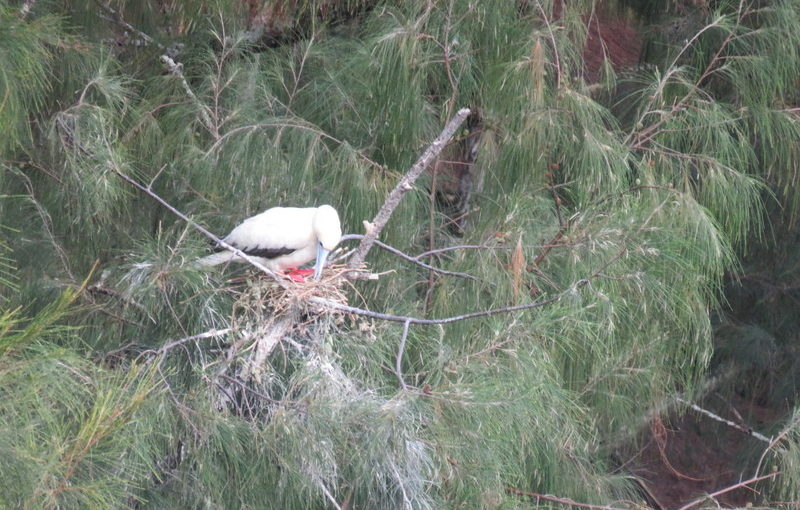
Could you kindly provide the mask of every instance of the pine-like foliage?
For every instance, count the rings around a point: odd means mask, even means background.
[[[800,4],[795,0],[703,2],[675,41],[655,29],[642,65],[617,74],[607,61],[599,83],[588,82],[584,59],[588,18],[601,6],[646,24],[671,11],[647,3],[531,0],[192,2],[0,2],[0,115],[6,136],[0,143],[0,246],[8,245],[0,269],[16,267],[14,276],[0,278],[0,501],[9,508],[511,508],[529,506],[524,493],[552,494],[590,504],[625,505],[641,499],[630,478],[612,464],[618,445],[633,441],[643,421],[704,382],[713,351],[711,313],[719,308],[725,275],[737,272],[739,256],[762,241],[765,201],[779,200],[793,219],[800,203],[796,178],[800,139],[795,88],[800,65]],[[150,196],[155,195],[219,236],[243,219],[274,205],[335,205],[349,233],[359,233],[396,183],[461,106],[474,113],[431,171],[406,195],[380,239],[409,254],[437,250],[420,260],[474,279],[434,274],[376,247],[366,259],[378,282],[324,282],[287,294],[264,276],[246,269],[202,270],[191,263],[207,250],[201,234]],[[439,318],[542,301],[535,308],[436,325],[398,324],[320,306],[319,297],[396,316]],[[797,500],[796,431],[788,427],[786,448],[771,448],[784,473],[765,489]]]

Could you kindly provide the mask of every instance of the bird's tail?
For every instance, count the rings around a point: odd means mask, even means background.
[[[237,255],[231,251],[225,250],[207,256],[199,259],[194,264],[195,267],[209,267],[237,260]]]

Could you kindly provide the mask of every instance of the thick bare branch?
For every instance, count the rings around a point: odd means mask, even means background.
[[[388,222],[393,212],[405,194],[413,188],[413,184],[444,148],[470,113],[468,107],[458,111],[454,117],[449,121],[441,133],[436,139],[426,150],[390,193],[383,205],[369,226],[366,234],[359,245],[349,263],[349,268],[357,268],[363,263],[368,253],[382,230]]]
[[[685,400],[681,398],[676,398],[677,401],[689,407],[695,411],[704,415],[716,421],[720,422],[751,436],[761,441],[769,444],[771,443],[771,439],[747,427],[745,427],[734,422],[721,417],[691,402]]]

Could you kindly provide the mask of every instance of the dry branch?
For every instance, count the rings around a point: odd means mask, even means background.
[[[121,13],[103,2],[97,1],[97,3],[103,11],[107,12],[107,16],[101,16],[101,17],[118,25],[126,31],[137,34],[145,44],[157,46],[160,50],[164,50],[165,47],[147,34],[136,28],[124,20]],[[25,3],[34,3],[29,1]]]
[[[479,281],[480,279],[472,275],[466,273],[451,271],[432,266],[419,260],[419,256],[416,257],[409,255],[394,247],[378,240],[374,240],[375,245],[408,261],[421,267],[440,274],[468,279],[475,281]],[[347,234],[342,237],[342,241],[353,240],[363,240],[366,236],[359,234]]]
[[[383,205],[373,220],[368,226],[366,234],[359,245],[349,263],[349,267],[354,268],[360,266],[382,230],[388,222],[393,212],[405,194],[413,188],[413,184],[444,148],[460,126],[471,112],[469,108],[463,108],[449,121],[441,133],[397,184],[387,197]]]
[[[507,486],[506,491],[512,494],[525,497],[536,500],[537,504],[540,501],[547,501],[578,508],[583,508],[593,510],[628,510],[620,507],[616,507],[609,505],[600,505],[577,502],[569,498],[564,498],[551,495],[542,494],[525,491],[511,486]]]
[[[170,73],[178,77],[186,93],[198,109],[202,117],[206,129],[218,140],[220,136],[216,127],[210,116],[207,106],[200,101],[191,88],[182,72],[182,64],[175,62],[168,54],[163,54],[160,58]]]
[[[721,417],[691,402],[689,402],[681,398],[676,398],[677,401],[706,416],[716,421],[720,422],[738,430],[768,444],[771,444],[771,439],[747,427],[745,427],[734,422]]]
[[[773,478],[780,475],[780,472],[774,472],[766,475],[754,477],[724,488],[692,501],[681,507],[677,510],[687,510],[700,504],[709,499],[713,499],[719,496],[740,488],[744,487],[763,480]]]
[[[280,277],[253,258],[236,248],[230,245],[194,221],[171,205],[150,189],[127,175],[116,169],[113,171],[121,178],[143,192],[150,196],[161,204],[171,212],[220,246],[231,251],[269,276],[281,286],[285,288],[286,284]]]
[[[568,288],[560,293],[550,298],[536,301],[532,303],[478,311],[449,317],[434,319],[426,319],[409,316],[401,316],[368,310],[335,302],[319,297],[310,297],[309,301],[330,309],[392,322],[399,322],[411,324],[434,325],[451,323],[464,320],[538,308],[559,301],[563,296],[573,294],[593,280],[601,276],[606,269],[624,255],[628,250],[622,249],[616,255],[612,257],[596,271],[588,277],[578,280]]]
[[[20,8],[20,16],[23,20],[27,17],[34,5],[36,0],[25,0]]]
[[[164,345],[160,348],[156,350],[147,350],[142,352],[138,357],[150,354],[158,356],[166,353],[175,348],[183,345],[189,342],[210,338],[216,338],[227,335],[233,331],[233,328],[225,328],[223,329],[214,329],[201,333],[175,340]]]
[[[410,323],[409,319],[404,322],[402,335],[396,358],[396,374],[403,390],[407,390],[407,386],[404,380],[402,373],[402,362],[405,345],[407,339]]]

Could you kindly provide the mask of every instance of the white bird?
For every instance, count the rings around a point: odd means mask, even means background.
[[[269,269],[278,272],[297,268],[315,258],[314,277],[319,279],[329,253],[339,244],[342,235],[340,221],[337,211],[328,204],[317,207],[302,208],[292,207],[273,207],[259,214],[246,219],[226,236],[223,241],[254,258]],[[234,253],[217,245],[215,253],[197,261],[198,266],[212,266],[229,262],[244,262],[242,258]]]

